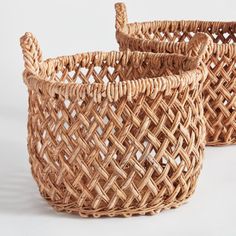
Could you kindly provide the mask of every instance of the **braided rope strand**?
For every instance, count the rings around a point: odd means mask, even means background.
[[[32,33],[27,32],[25,35],[20,38],[20,44],[22,48],[23,55],[25,63],[25,68],[34,73],[39,73],[39,63],[42,62],[42,52],[39,45],[37,40],[33,35]]]

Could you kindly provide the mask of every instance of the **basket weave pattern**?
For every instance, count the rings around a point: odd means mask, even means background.
[[[127,216],[139,214],[153,214],[167,208],[177,207],[183,202],[194,192],[197,180],[202,164],[203,152],[205,144],[205,127],[201,92],[203,81],[207,74],[207,69],[201,62],[201,58],[192,56],[208,41],[207,37],[203,41],[203,35],[196,36],[189,45],[188,56],[134,52],[85,53],[42,61],[42,54],[37,41],[31,33],[27,33],[20,39],[25,62],[24,80],[29,90],[28,145],[32,173],[39,187],[40,193],[57,210],[75,213],[85,216],[114,216],[118,215]]]
[[[126,8],[123,3],[118,3],[116,6],[117,17],[116,15],[116,27],[117,31],[116,36],[121,50],[129,49],[133,50],[157,52],[180,53],[186,54],[187,42],[198,32],[205,32],[211,37],[214,43],[211,47],[212,55],[203,59],[209,69],[209,74],[203,89],[205,117],[206,117],[207,137],[207,145],[223,145],[236,143],[236,54],[236,22],[215,22],[193,21],[158,21],[139,23],[135,23],[127,24],[127,17]]]

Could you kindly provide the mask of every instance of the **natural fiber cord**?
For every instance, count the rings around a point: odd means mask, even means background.
[[[215,22],[193,21],[158,21],[139,23],[134,23],[128,24],[126,8],[122,2],[115,5],[116,11],[116,36],[121,50],[129,49],[143,51],[177,53],[186,53],[188,42],[197,32],[203,32],[208,34],[213,40],[212,49],[212,55],[208,54],[204,59],[209,71],[208,77],[205,82],[203,87],[204,103],[204,107],[206,120],[207,136],[207,145],[214,145],[236,144],[236,43],[236,22]]]
[[[37,41],[31,33],[26,33],[21,39],[25,64],[24,79],[29,91],[28,140],[28,149],[33,176],[38,184],[41,195],[57,210],[72,213],[76,213],[82,216],[128,216],[140,214],[153,214],[162,210],[178,206],[186,200],[195,190],[196,182],[202,166],[203,152],[205,145],[205,126],[202,101],[202,84],[207,75],[207,69],[202,62],[202,58],[206,53],[210,41],[207,35],[201,34],[196,35],[189,44],[186,56],[175,54],[160,54],[136,52],[96,52],[60,57],[43,61],[41,51]]]

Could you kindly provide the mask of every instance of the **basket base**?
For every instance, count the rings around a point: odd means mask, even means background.
[[[213,141],[208,141],[206,144],[206,146],[219,147],[223,146],[236,145],[236,139],[231,139],[233,140],[225,141],[217,141],[219,140]]]
[[[134,206],[133,208],[119,209],[118,208],[109,210],[103,209],[95,209],[97,210],[92,209],[80,208],[76,207],[76,202],[74,208],[72,203],[68,206],[52,201],[42,193],[40,193],[44,199],[48,202],[51,207],[58,212],[63,212],[75,215],[77,215],[84,218],[91,217],[97,218],[102,217],[128,217],[135,216],[154,215],[158,214],[161,212],[165,210],[174,209],[188,202],[188,199],[193,195],[194,191],[194,189],[186,198],[180,201],[176,202],[172,202],[167,205],[163,201],[156,205],[149,207],[135,208]]]

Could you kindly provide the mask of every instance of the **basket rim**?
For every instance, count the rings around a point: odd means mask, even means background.
[[[131,27],[142,25],[142,27],[149,26],[149,27],[154,25],[156,29],[157,26],[162,29],[162,28],[166,28],[170,27],[172,31],[178,29],[182,30],[186,28],[188,28],[192,31],[197,33],[198,32],[206,33],[207,32],[197,31],[198,30],[206,30],[210,28],[213,30],[216,29],[220,29],[223,31],[227,29],[228,30],[232,30],[230,31],[236,32],[236,21],[217,21],[197,20],[153,20],[153,21],[133,22],[128,23],[125,25],[129,25]]]
[[[204,64],[201,69],[198,66],[200,62],[198,57],[185,56],[180,54],[172,53],[174,54],[163,53],[141,52],[122,51],[96,52],[79,53],[79,54],[46,59],[40,63],[41,71],[37,74],[25,69],[23,75],[24,81],[28,88],[42,94],[47,94],[52,97],[62,96],[66,98],[78,98],[83,99],[86,97],[93,97],[95,102],[100,102],[102,98],[107,97],[111,101],[116,101],[125,95],[130,102],[140,93],[144,94],[144,93],[154,99],[159,92],[163,92],[170,93],[170,90],[175,89],[183,90],[188,86],[194,88],[206,75],[207,71]],[[106,61],[110,60],[108,65],[115,66],[118,59],[121,64],[126,65],[128,61],[132,56],[134,61],[141,58],[152,57],[154,58],[153,63],[160,58],[169,59],[182,58],[182,66],[187,66],[187,70],[182,73],[173,75],[148,78],[141,78],[134,80],[126,80],[103,83],[82,83],[72,82],[66,83],[59,81],[51,81],[46,78],[53,72],[58,72],[64,67],[68,68],[68,72],[73,70],[74,66],[79,64],[80,66],[85,68],[92,64],[99,66]]]

